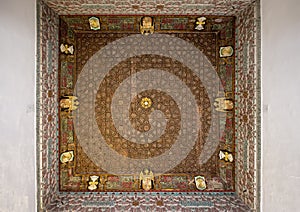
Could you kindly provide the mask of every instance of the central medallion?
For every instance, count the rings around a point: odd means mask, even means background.
[[[140,103],[142,107],[146,109],[151,107],[152,103],[152,100],[150,98],[146,97],[142,98]]]

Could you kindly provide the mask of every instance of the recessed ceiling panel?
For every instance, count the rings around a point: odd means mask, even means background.
[[[134,16],[60,16],[59,94],[60,104],[59,113],[60,139],[59,143],[60,159],[60,190],[65,191],[144,191],[142,184],[145,169],[152,173],[151,190],[156,191],[234,191],[234,110],[234,18],[222,16],[154,16],[150,17]],[[203,177],[205,186],[200,189],[194,180],[199,176]],[[151,32],[147,33],[146,24],[147,17],[150,21]],[[91,181],[93,175],[96,181]]]

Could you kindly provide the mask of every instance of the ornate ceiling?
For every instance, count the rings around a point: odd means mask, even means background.
[[[259,41],[259,5],[251,0],[202,0],[178,1],[156,0],[139,1],[55,0],[38,1],[38,49],[37,73],[38,137],[37,157],[41,159],[38,171],[38,198],[40,211],[79,211],[105,209],[112,211],[137,210],[165,211],[198,209],[236,211],[245,211],[259,209],[260,134]],[[146,28],[146,33],[156,32],[150,35],[141,34],[141,22],[146,15],[151,15],[153,28]],[[175,163],[173,155],[180,156],[180,163]],[[166,156],[157,161],[149,160],[161,155]]]

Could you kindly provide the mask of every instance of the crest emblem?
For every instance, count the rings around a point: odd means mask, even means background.
[[[199,17],[198,19],[197,17],[196,25],[195,29],[200,31],[201,30],[205,29],[204,28],[206,18],[204,17]]]
[[[140,30],[141,34],[146,34],[144,35],[153,34],[154,30],[154,19],[151,17],[142,17],[140,24]]]
[[[95,17],[90,17],[92,18],[89,18],[90,29],[95,30],[100,30],[100,23],[99,18]]]
[[[61,154],[60,159],[61,163],[64,163],[62,164],[73,161],[74,157],[74,155],[73,151],[67,151],[69,152],[65,152]]]
[[[226,46],[224,47],[220,47],[220,52],[219,50],[220,57],[229,57],[233,55],[234,51],[232,47],[230,46]]]
[[[146,191],[148,191],[153,188],[154,181],[154,177],[153,172],[147,169],[144,169],[144,171],[141,171],[140,176],[140,180],[141,188],[145,190]]]
[[[79,105],[79,102],[77,97],[75,96],[62,96],[60,100],[60,107],[62,112],[70,112],[77,109]]]
[[[234,107],[234,103],[232,99],[228,99],[223,97],[221,98],[216,98],[214,104],[216,110],[222,112],[227,112],[232,111]]]
[[[224,151],[220,150],[219,154],[219,158],[220,160],[224,160],[226,162],[233,162],[234,158],[233,160],[233,155],[227,151],[223,150]]]
[[[92,191],[93,190],[97,189],[97,185],[100,184],[98,182],[99,176],[90,176],[90,181],[88,183],[88,189]]]
[[[199,190],[204,190],[206,189],[206,185],[205,178],[202,176],[197,176],[193,179],[195,179],[196,188]]]
[[[70,54],[72,54],[73,56],[74,52],[74,47],[75,46],[66,44],[62,44],[61,43],[60,48],[61,53]]]

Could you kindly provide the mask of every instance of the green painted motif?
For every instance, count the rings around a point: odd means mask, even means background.
[[[62,171],[60,176],[61,180],[61,185],[63,188],[64,189],[79,189],[82,179],[81,177],[77,176],[70,176],[70,173],[67,171]]]
[[[188,22],[188,18],[161,18],[161,29],[164,30],[185,30],[187,27]]]
[[[69,88],[69,89],[73,88],[73,72],[74,64],[70,62],[63,61],[61,64],[61,75],[60,84],[61,88]]]
[[[226,23],[214,24],[212,26],[212,30],[215,31],[219,31],[220,33],[220,38],[223,39],[231,39],[233,36],[233,21],[229,21],[229,22],[225,24]]]
[[[83,25],[88,23],[88,21],[79,17],[77,17],[71,18],[69,17],[64,19],[68,25],[69,27],[70,28],[83,29]]]
[[[160,181],[161,189],[188,189],[189,187],[188,182],[189,184],[189,180],[187,176],[172,176],[164,175],[163,177],[162,175]]]
[[[106,189],[112,190],[116,190],[137,189],[137,184],[135,183],[134,176],[108,176],[106,184],[105,183]]]
[[[73,30],[69,29],[68,28],[68,32],[66,33],[68,33],[68,37],[71,39],[74,39],[74,34]]]
[[[134,30],[134,28],[135,18],[118,18],[110,17],[112,18],[107,18],[108,29],[111,30],[131,30],[129,31]]]
[[[65,143],[69,144],[74,142],[73,137],[73,127],[72,120],[67,118],[61,118],[61,140],[62,144],[67,144]]]
[[[249,145],[247,140],[244,140],[243,145],[244,150],[243,159],[243,169],[246,171],[250,170],[249,169],[248,159],[249,157]]]

